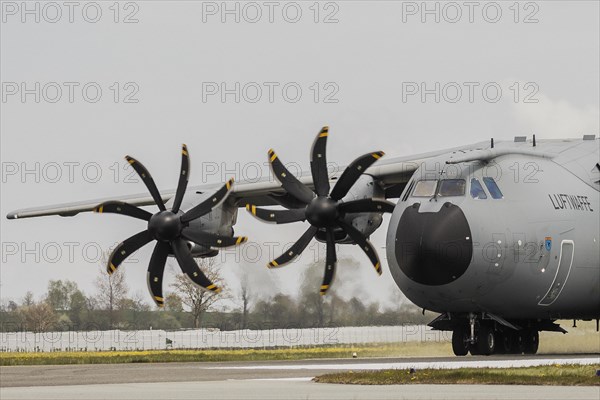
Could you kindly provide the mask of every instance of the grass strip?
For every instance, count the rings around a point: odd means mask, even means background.
[[[600,386],[600,377],[596,376],[597,372],[600,368],[600,364],[594,365],[555,365],[535,367],[499,369],[495,368],[430,369],[417,370],[412,373],[407,370],[356,371],[323,375],[313,379],[317,382],[335,384],[378,385],[434,384],[461,384],[471,385],[475,384],[500,385],[593,386]]]
[[[448,356],[452,354],[447,343],[410,343],[410,342],[390,345],[366,345],[351,347],[334,346],[285,348],[281,349],[226,349],[204,350],[171,350],[135,351],[77,352],[39,352],[35,353],[9,352],[0,353],[0,366],[62,365],[89,364],[157,363],[187,362],[261,361],[315,359],[336,358],[351,358],[354,352],[361,358],[370,357],[435,356]]]

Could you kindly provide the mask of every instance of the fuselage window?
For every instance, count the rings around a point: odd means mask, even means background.
[[[483,180],[489,192],[493,199],[502,199],[503,195],[501,191],[493,178],[489,177],[484,177]]]
[[[438,196],[444,197],[449,196],[463,196],[465,193],[466,184],[465,180],[461,179],[449,179],[440,181],[438,192]]]
[[[416,183],[413,195],[415,197],[430,197],[434,196],[437,185],[437,180],[423,180]]]
[[[477,199],[487,199],[487,196],[481,185],[481,184],[478,179],[472,177],[471,182],[471,187],[470,191],[472,198]]]

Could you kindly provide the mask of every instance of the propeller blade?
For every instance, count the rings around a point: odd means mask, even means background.
[[[124,215],[143,220],[149,221],[152,216],[152,214],[142,209],[124,202],[116,201],[108,201],[97,206],[94,210],[94,212],[99,213],[111,213]]]
[[[190,161],[187,147],[184,143],[182,146],[182,159],[181,164],[180,175],[172,210],[173,213],[177,214],[179,210],[188,184],[189,178],[189,169]]]
[[[315,188],[316,194],[321,197],[328,196],[330,189],[326,155],[326,147],[328,135],[328,127],[326,126],[321,129],[313,144],[311,152],[311,160],[310,162],[313,181]]]
[[[359,178],[371,165],[384,156],[384,152],[380,151],[378,152],[368,153],[354,160],[344,171],[334,187],[331,193],[330,197],[337,201],[341,200],[349,191]]]
[[[110,255],[107,267],[107,272],[110,274],[114,273],[122,262],[133,253],[154,239],[153,235],[147,230],[145,230],[125,240],[116,247]]]
[[[394,203],[385,200],[373,199],[367,198],[369,199],[364,199],[342,203],[338,206],[338,210],[342,213],[353,213],[376,212],[391,213],[394,211],[395,205]]]
[[[196,263],[185,241],[181,239],[177,239],[171,243],[173,251],[182,271],[197,285],[202,288],[215,293],[219,293],[221,289],[211,282],[200,269]]]
[[[320,288],[320,294],[325,295],[329,289],[334,278],[337,261],[336,251],[335,246],[335,238],[334,233],[332,229],[328,228],[327,231],[327,240],[326,247],[327,251],[326,260],[326,265],[324,277],[322,284]]]
[[[306,220],[305,212],[305,208],[298,209],[284,210],[269,210],[258,208],[254,205],[246,204],[246,210],[258,219],[267,223],[284,224],[302,221]]]
[[[276,178],[282,185],[285,190],[299,200],[307,204],[314,198],[314,193],[287,170],[272,148],[268,153],[270,163],[273,173]]]
[[[382,274],[382,270],[380,261],[377,253],[375,249],[368,239],[359,231],[351,225],[347,223],[341,219],[337,219],[337,223],[352,239],[355,243],[361,247],[361,248],[369,258],[377,273],[380,275]]]
[[[148,267],[147,278],[148,287],[153,299],[158,307],[164,307],[164,300],[162,288],[163,278],[166,261],[171,248],[169,242],[158,242],[155,247]]]
[[[229,195],[233,187],[234,180],[232,178],[220,189],[212,196],[208,199],[204,201],[187,212],[181,217],[181,221],[185,223],[192,221],[201,217],[211,212],[215,208],[223,202]]]
[[[318,229],[317,227],[311,226],[289,250],[276,259],[270,262],[268,265],[269,268],[278,267],[282,266],[290,262],[302,253],[317,233]]]
[[[148,189],[155,202],[161,211],[165,211],[166,209],[165,205],[153,179],[151,175],[144,165],[132,157],[126,156],[125,158],[138,174],[142,179],[144,183]]]
[[[183,229],[182,234],[184,238],[201,246],[216,248],[223,248],[235,246],[247,242],[248,238],[246,237],[233,237],[223,236],[215,234],[194,230],[188,227]]]

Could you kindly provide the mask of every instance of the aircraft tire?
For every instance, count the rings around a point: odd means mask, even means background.
[[[484,355],[488,356],[494,354],[496,349],[496,334],[491,326],[482,325],[479,330],[477,334],[477,341],[476,345],[477,351],[480,355]]]
[[[522,340],[523,348],[523,354],[533,355],[537,353],[539,346],[539,332],[536,330],[526,330],[523,334]]]
[[[513,354],[517,353],[517,347],[518,347],[517,343],[518,339],[516,333],[512,331],[505,330],[505,331],[497,333],[496,354]]]
[[[470,335],[466,329],[462,327],[460,327],[453,330],[452,337],[452,347],[453,351],[456,356],[466,356],[469,351],[469,344],[468,340]]]

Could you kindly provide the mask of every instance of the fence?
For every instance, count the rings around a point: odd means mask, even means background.
[[[210,329],[171,331],[156,330],[140,331],[77,331],[36,333],[26,332],[0,333],[0,352],[43,352],[66,351],[121,351],[144,350],[184,349],[247,348],[264,348],[309,347],[332,345],[380,344],[410,342],[447,342],[451,339],[448,332],[433,331],[425,326],[410,325],[406,326],[376,327],[350,327],[299,329],[279,329],[222,331]]]

